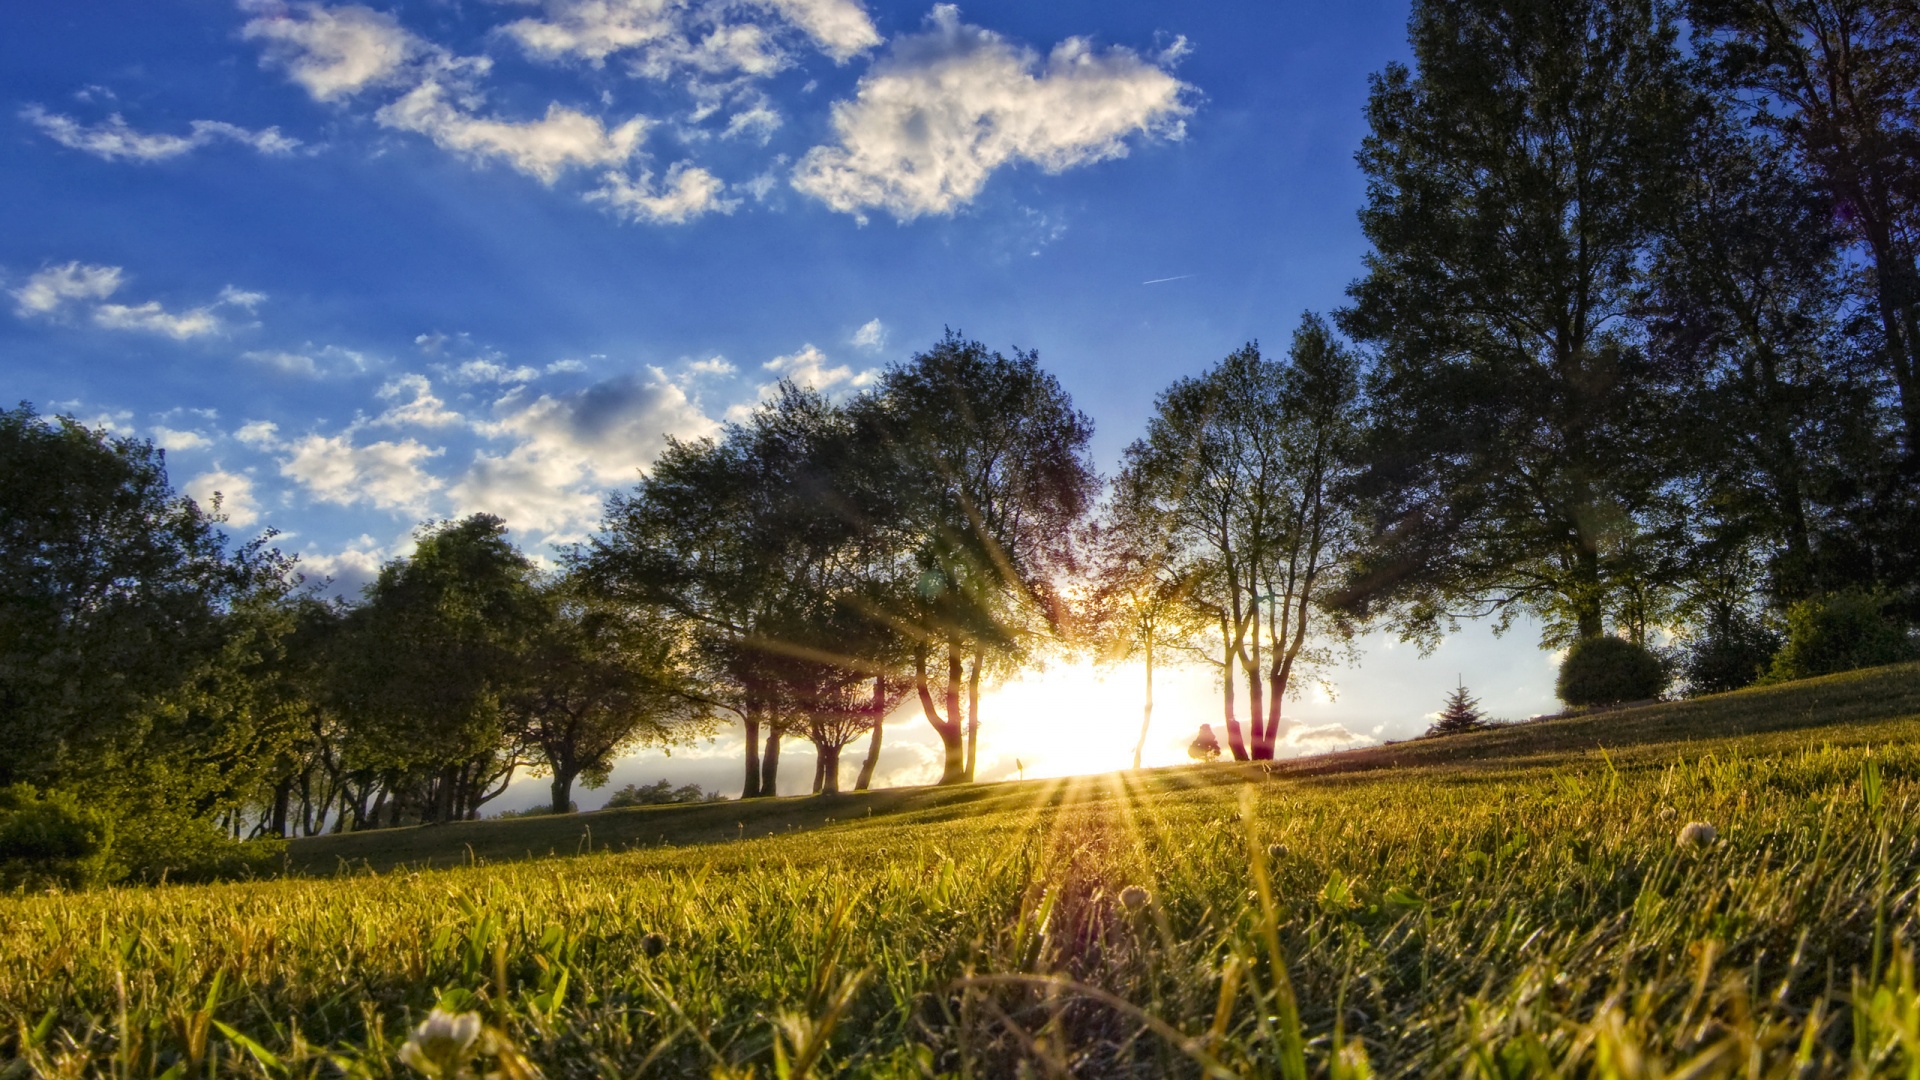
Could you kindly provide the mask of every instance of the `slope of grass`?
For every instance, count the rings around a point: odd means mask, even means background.
[[[1266,770],[1230,767],[814,802],[779,800],[745,820],[736,806],[701,806],[442,828],[464,848],[477,836],[514,860],[455,867],[0,901],[0,1049],[38,1075],[397,1075],[405,1035],[435,1004],[478,1014],[495,1034],[477,1065],[510,1075],[731,1076],[1730,1076],[1911,1075],[1920,1064],[1920,1005],[1910,944],[1920,875],[1920,669],[1905,667],[1675,705],[1341,755]],[[573,851],[573,837],[530,830],[592,825],[598,854],[539,858],[541,847]],[[1717,826],[1714,843],[1678,847],[1675,834],[1693,819]],[[444,849],[391,847],[382,858],[446,857]],[[321,862],[376,859],[332,848]]]

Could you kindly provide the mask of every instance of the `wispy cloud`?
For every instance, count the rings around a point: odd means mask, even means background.
[[[250,313],[267,299],[266,294],[227,286],[212,303],[180,311],[171,311],[155,300],[132,304],[105,302],[122,289],[127,277],[121,267],[85,264],[75,261],[44,268],[32,275],[23,286],[11,291],[19,317],[59,317],[71,306],[87,308],[94,325],[111,330],[149,332],[181,340],[221,333],[228,328],[218,309],[237,308]]]
[[[118,112],[110,115],[106,120],[89,126],[65,114],[52,113],[37,104],[22,109],[20,116],[58,144],[110,161],[155,162],[177,157],[220,140],[243,144],[263,154],[285,156],[303,145],[300,140],[282,135],[277,126],[255,131],[222,121],[192,120],[187,135],[142,132],[132,128]]]

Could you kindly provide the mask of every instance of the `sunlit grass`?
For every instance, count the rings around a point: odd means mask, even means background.
[[[1311,778],[1199,770],[1034,783],[968,802],[916,804],[784,835],[442,869],[0,900],[0,1048],[40,1075],[399,1075],[401,1045],[435,1005],[477,1013],[501,1039],[483,1066],[569,1075],[1140,1076],[1908,1075],[1920,1062],[1920,1006],[1911,953],[1920,847],[1920,718],[1905,706],[1918,680],[1911,668],[1808,691],[1899,704],[1879,719],[1842,707],[1844,725],[1729,738],[1710,719],[1761,701],[1803,710],[1811,697],[1729,698],[1717,714],[1680,711],[1638,723],[1667,732],[1602,752],[1569,745],[1514,760],[1408,761],[1412,768]],[[1713,824],[1713,844],[1679,845],[1683,825]]]

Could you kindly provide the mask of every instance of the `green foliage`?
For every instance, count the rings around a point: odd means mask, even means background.
[[[1561,700],[1572,706],[1608,705],[1657,698],[1664,692],[1670,680],[1669,673],[1658,657],[1644,647],[1617,637],[1604,636],[1580,640],[1570,648],[1557,676],[1556,691]]]
[[[1888,612],[1889,600],[1883,595],[1855,590],[1801,601],[1788,610],[1786,642],[1774,658],[1765,680],[1780,682],[1903,662],[1917,656],[1916,644],[1911,630]]]
[[[1435,641],[1462,611],[1510,619],[1527,610],[1544,621],[1550,642],[1568,642],[1647,616],[1632,609],[1636,598],[1657,597],[1669,571],[1660,558],[1678,533],[1677,466],[1665,449],[1675,373],[1650,360],[1625,315],[1637,300],[1638,275],[1666,217],[1696,96],[1685,83],[1668,11],[1658,0],[1438,0],[1414,4],[1409,30],[1415,67],[1390,66],[1373,80],[1360,163],[1370,182],[1361,224],[1373,248],[1341,326],[1378,355],[1369,385],[1372,413],[1361,491],[1374,528],[1367,558],[1351,583],[1350,606],[1387,611],[1409,636]]]
[[[603,809],[616,809],[625,807],[680,804],[720,801],[722,797],[718,793],[708,792],[696,784],[687,784],[676,787],[668,780],[663,779],[649,785],[629,784],[615,791],[604,804]]]
[[[60,887],[81,888],[108,882],[125,871],[113,863],[112,824],[106,814],[84,807],[70,795],[54,792],[42,794],[24,783],[0,788],[0,889]]]
[[[1690,695],[1721,693],[1743,688],[1761,679],[1781,645],[1781,637],[1747,609],[1729,605],[1712,613],[1702,632],[1686,641],[1680,660],[1680,674]]]
[[[1471,696],[1463,685],[1449,695],[1446,703],[1439,715],[1426,732],[1427,737],[1451,735],[1484,729],[1488,724],[1477,700]]]
[[[553,1076],[771,1076],[809,1060],[813,1077],[1046,1076],[1061,1059],[1085,1076],[1565,1076],[1676,1075],[1690,1062],[1720,1062],[1731,1075],[1901,1076],[1920,1059],[1906,853],[1920,846],[1920,671],[1905,669],[1660,707],[1637,745],[1610,738],[1606,758],[1591,748],[1608,719],[1544,724],[1339,756],[1375,763],[1416,751],[1425,767],[1317,778],[1305,771],[1207,768],[876,797],[874,818],[809,800],[615,815],[673,834],[676,819],[765,813],[747,840],[420,870],[0,901],[0,1052],[40,1075],[396,1075],[434,1033],[414,1034],[434,1009],[479,1017],[491,1056]],[[576,826],[550,818],[413,830],[467,861],[460,837]],[[1440,764],[1464,746],[1511,739],[1494,769]],[[1677,851],[1675,834],[1689,820],[1715,825],[1717,844]],[[771,816],[784,806],[820,826],[796,835]],[[1801,729],[1728,738],[1757,720]]]

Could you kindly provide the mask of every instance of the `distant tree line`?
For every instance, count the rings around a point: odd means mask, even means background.
[[[952,332],[843,400],[787,384],[711,439],[673,442],[631,489],[613,495],[593,537],[543,566],[515,548],[496,517],[430,523],[358,598],[324,600],[266,538],[238,545],[220,533],[218,510],[175,494],[153,446],[19,408],[0,417],[0,774],[11,805],[110,807],[126,849],[177,865],[182,844],[472,818],[519,775],[547,776],[556,813],[636,746],[672,744],[738,725],[744,797],[775,794],[785,746],[810,744],[815,792],[838,791],[848,748],[862,754],[853,786],[873,784],[887,716],[913,710],[940,739],[943,784],[978,775],[982,692],[1061,648],[1145,667],[1135,763],[1149,738],[1156,669],[1193,663],[1217,673],[1225,751],[1244,761],[1286,753],[1287,703],[1350,654],[1360,628],[1379,625],[1429,647],[1467,618],[1537,619],[1546,645],[1596,657],[1636,645],[1623,662],[1702,692],[1911,656],[1920,574],[1920,13],[1894,0],[1423,0],[1409,22],[1413,61],[1374,76],[1361,152],[1369,255],[1341,311],[1302,316],[1283,352],[1250,343],[1167,387],[1110,481],[1094,471],[1090,422],[1033,352],[1001,353]],[[1223,750],[1209,724],[1191,751],[1205,759]]]

